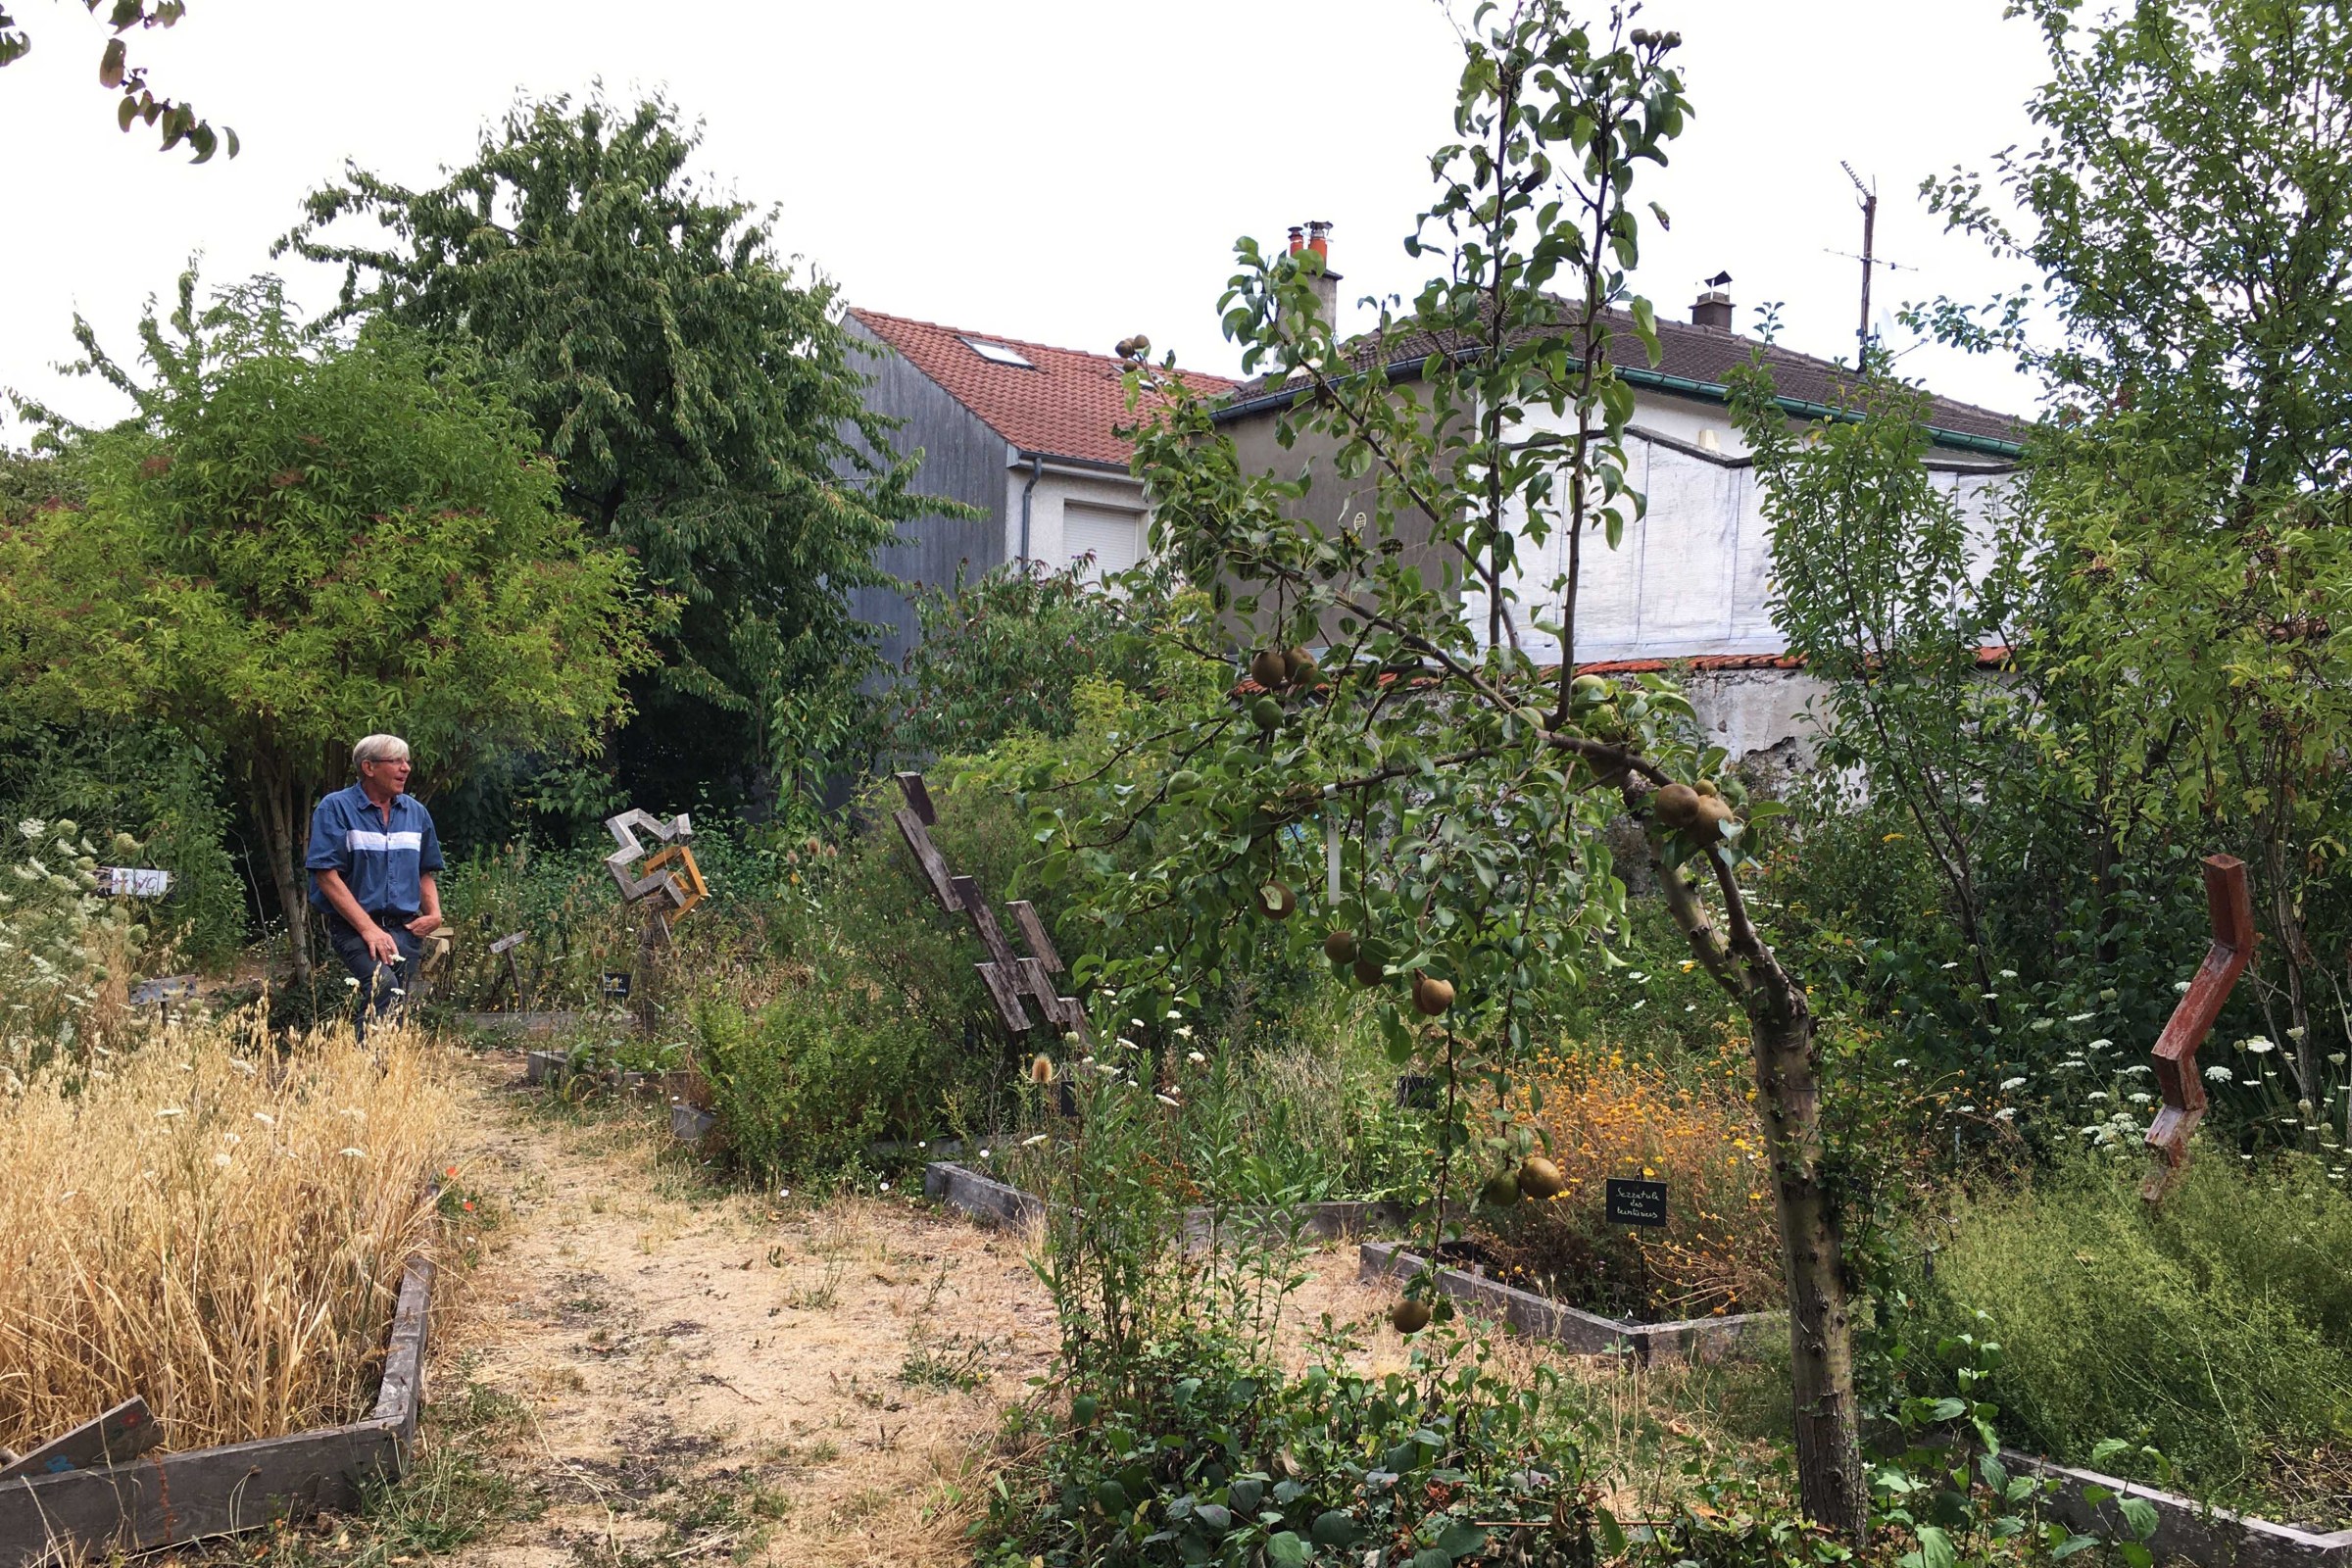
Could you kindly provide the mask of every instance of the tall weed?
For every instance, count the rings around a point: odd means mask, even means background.
[[[2268,1474],[2280,1452],[2352,1454],[2352,1210],[2312,1161],[2291,1155],[2239,1169],[2223,1149],[2207,1144],[2170,1199],[2151,1213],[2137,1195],[2138,1162],[2086,1157],[2036,1188],[1966,1200],[1932,1237],[1933,1276],[1917,1281],[1918,1340],[1970,1332],[1981,1309],[2006,1352],[1988,1387],[2017,1440],[2056,1458],[2086,1462],[2097,1443],[2110,1438],[2159,1448],[2190,1489],[2206,1498],[2344,1510],[2352,1501],[2281,1494]]]

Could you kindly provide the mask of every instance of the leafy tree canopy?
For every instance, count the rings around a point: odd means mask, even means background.
[[[559,462],[564,506],[639,556],[649,583],[684,605],[620,762],[667,799],[698,780],[724,793],[759,787],[740,775],[745,760],[803,755],[810,710],[792,694],[821,688],[846,701],[873,656],[846,602],[849,589],[880,580],[871,559],[900,522],[936,507],[906,494],[911,467],[870,458],[888,450],[886,423],[867,413],[829,283],[800,281],[745,203],[710,197],[686,172],[701,137],[659,98],[620,113],[601,100],[555,99],[516,108],[481,144],[475,160],[433,189],[414,190],[358,168],[309,200],[307,218],[279,246],[346,269],[340,317],[375,311],[429,333],[476,344]],[[349,244],[330,231],[345,217],[372,217],[389,234],[382,245]]]
[[[2167,430],[2173,464],[2216,464],[2249,484],[2326,483],[2352,464],[2352,312],[2343,308],[2352,258],[2352,14],[2337,0],[2139,0],[2087,25],[2078,20],[2082,0],[2022,0],[2011,8],[2042,29],[2052,73],[2028,105],[2043,138],[1996,158],[1993,175],[2029,222],[2013,224],[1986,200],[1984,177],[1963,171],[1923,185],[1932,211],[2034,268],[2065,333],[2057,345],[2035,344],[2029,331],[2034,289],[1977,308],[1937,300],[1918,316],[1953,342],[2014,348],[2045,377],[2054,399],[2082,413],[2129,405],[2155,416]]]
[[[169,321],[142,323],[149,385],[100,351],[86,323],[75,323],[92,371],[135,397],[139,416],[109,432],[74,431],[48,417],[88,500],[36,510],[0,535],[0,673],[14,701],[68,717],[107,711],[166,718],[220,760],[264,834],[286,920],[300,937],[307,891],[296,858],[313,801],[347,778],[350,742],[374,730],[404,734],[417,751],[421,785],[441,785],[499,749],[583,750],[626,713],[622,678],[651,662],[647,605],[621,553],[596,545],[562,508],[555,473],[514,410],[476,380],[466,357],[381,322],[347,344],[311,347],[272,278],[229,290],[199,313],[189,273]]]
[[[234,130],[224,126],[218,130],[196,115],[191,104],[156,97],[147,82],[145,68],[129,64],[126,33],[173,26],[186,12],[186,0],[82,0],[86,10],[95,15],[103,2],[109,5],[107,24],[112,33],[102,52],[98,74],[101,88],[121,91],[117,114],[119,127],[126,133],[135,120],[161,131],[161,150],[169,151],[184,142],[194,151],[193,163],[206,163],[223,148],[234,159],[240,146]],[[31,51],[31,38],[19,21],[0,4],[0,67],[8,66]]]

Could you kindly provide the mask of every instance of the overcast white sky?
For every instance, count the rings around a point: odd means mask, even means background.
[[[337,174],[346,158],[414,185],[466,157],[482,124],[520,94],[661,89],[709,125],[702,170],[754,203],[779,205],[778,237],[859,304],[986,332],[1101,351],[1139,329],[1200,368],[1234,369],[1214,310],[1238,234],[1277,242],[1290,222],[1329,218],[1345,294],[1410,290],[1423,276],[1398,244],[1428,194],[1426,153],[1446,137],[1457,46],[1437,0],[698,0],[660,8],[608,0],[407,0],[395,7],[297,0],[199,0],[177,30],[133,39],[156,83],[241,133],[243,156],[197,169],[154,152],[150,131],[121,136],[94,74],[104,29],[71,0],[26,0],[34,52],[0,74],[0,382],[92,419],[118,412],[105,387],[56,376],[77,309],[125,353],[142,298],[167,291],[190,252],[220,283],[262,269],[305,192]],[[1647,191],[1673,215],[1672,233],[1648,240],[1640,280],[1664,315],[1684,316],[1701,278],[1728,270],[1743,329],[1757,302],[1785,301],[1785,342],[1821,355],[1852,354],[1858,275],[1859,213],[1839,159],[1880,183],[1879,254],[1913,269],[1881,275],[1875,300],[1986,294],[2006,280],[1969,240],[1942,235],[1913,195],[1920,178],[2029,136],[2022,106],[2042,66],[2031,24],[2000,20],[2000,0],[1650,0],[1641,20],[1685,34],[1682,62],[1698,116]],[[1901,362],[1944,394],[2025,412],[2032,394],[2011,368],[1928,347]],[[288,259],[297,297],[323,304],[335,279]]]

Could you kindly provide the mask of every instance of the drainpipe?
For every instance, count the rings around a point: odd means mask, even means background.
[[[1031,453],[1030,458],[1030,473],[1022,492],[1020,516],[1019,559],[1023,571],[1026,572],[1031,551],[1031,524],[1033,492],[1043,474],[1043,453]]]

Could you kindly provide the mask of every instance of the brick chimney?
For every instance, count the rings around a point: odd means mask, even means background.
[[[1326,270],[1310,279],[1323,320],[1336,331],[1339,323],[1339,285],[1342,275],[1329,270],[1330,234],[1333,224],[1328,220],[1312,220],[1302,226],[1295,225],[1289,229],[1289,251],[1295,258],[1308,252],[1320,259]]]
[[[1719,287],[1710,287],[1696,298],[1691,308],[1690,319],[1693,325],[1729,331],[1734,330],[1734,305],[1731,295]]]

